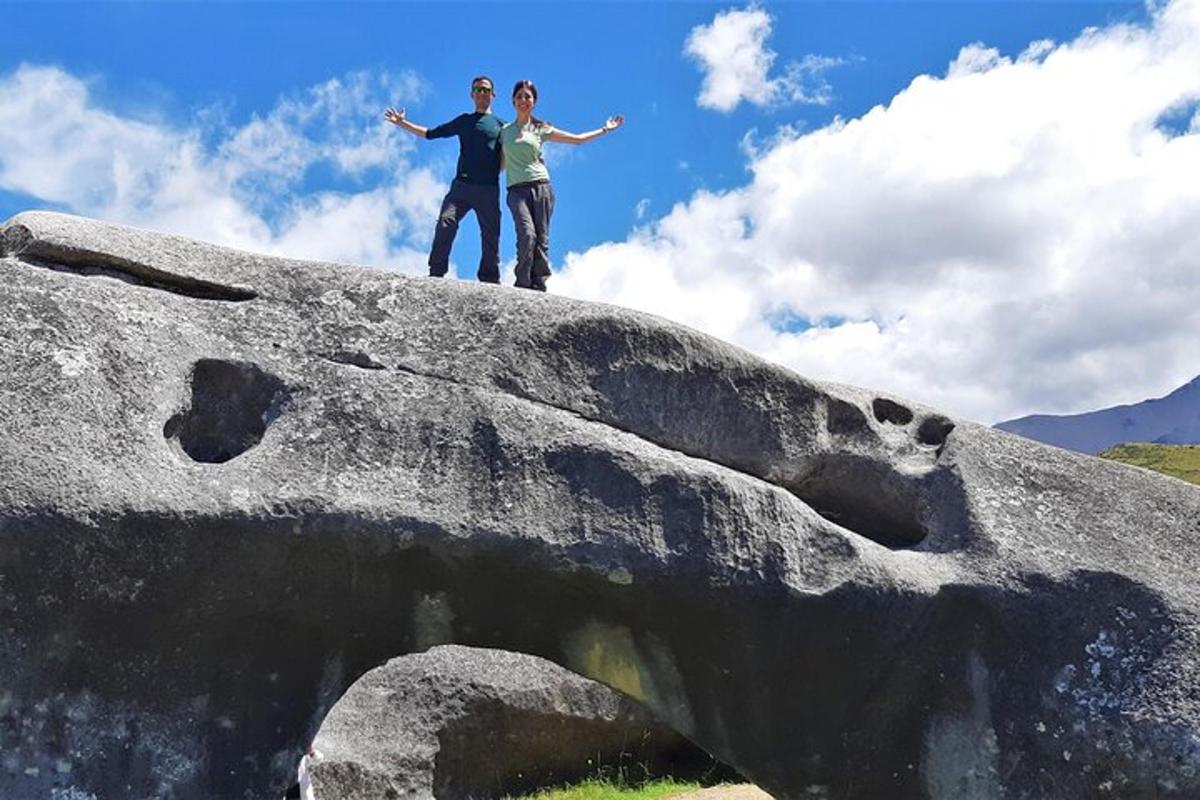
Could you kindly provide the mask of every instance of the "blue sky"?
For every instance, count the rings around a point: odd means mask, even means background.
[[[1091,330],[1129,296],[1118,284],[1140,274],[1126,263],[1109,296],[1097,297],[1081,282],[1094,250],[1113,248],[1074,225],[1067,239],[1037,232],[1039,215],[1026,209],[1031,245],[1008,216],[1019,186],[1059,208],[1085,199],[1056,194],[1073,176],[1043,152],[1081,153],[1095,124],[1133,126],[1150,113],[1172,143],[1173,168],[1140,157],[1130,168],[1166,210],[1145,228],[1173,253],[1188,242],[1174,220],[1197,199],[1186,185],[1161,186],[1161,173],[1194,170],[1195,81],[1180,76],[1152,109],[1136,108],[1142,62],[1122,53],[1157,52],[1172,76],[1188,70],[1195,48],[1169,44],[1196,19],[1194,1],[1167,4],[974,2],[412,4],[404,3],[7,3],[0,68],[0,195],[0,219],[25,208],[55,208],[270,251],[420,272],[437,205],[457,155],[453,141],[421,142],[381,121],[387,104],[403,105],[416,122],[433,126],[469,109],[468,80],[479,71],[493,75],[500,90],[496,112],[511,119],[508,90],[518,77],[540,86],[539,115],[570,131],[590,130],[613,112],[627,115],[624,129],[580,148],[551,144],[550,164],[558,200],[552,238],[556,292],[641,307],[717,334],[815,377],[872,385],[987,421],[1020,413],[1078,410],[1160,394],[1200,372],[1200,360],[1184,358],[1170,329],[1144,347]],[[982,113],[970,104],[991,92],[998,126],[1015,126],[979,151],[988,135],[964,126],[944,158],[913,145],[872,163],[881,148],[907,136],[926,143]],[[1129,111],[1113,120],[1067,118],[1069,98],[1094,92]],[[982,305],[973,287],[1002,287],[1058,271],[1060,284]],[[467,219],[453,253],[459,275],[472,276],[478,251],[475,221]],[[1075,295],[1084,306],[1035,335],[1012,319],[1037,319]],[[1031,69],[1045,71],[1046,98],[1011,95]],[[1130,179],[1129,174],[1096,177],[1080,162],[1092,198]],[[954,307],[974,318],[949,325],[927,309]],[[501,257],[511,259],[514,236],[504,220]],[[1002,150],[1005,188],[986,164]],[[938,223],[977,203],[988,213]],[[1191,292],[1185,261],[1174,260],[1173,271]],[[1058,68],[1072,58],[1113,67]],[[970,81],[980,88],[965,100],[953,93]],[[984,364],[997,364],[994,383],[979,378]],[[908,251],[944,251],[935,264]],[[927,205],[928,214],[909,224],[904,214]],[[727,88],[704,99],[708,80]]]
[[[746,162],[740,143],[750,129],[766,137],[779,125],[820,127],[837,115],[852,118],[889,99],[918,74],[943,71],[964,44],[979,40],[1013,53],[1038,38],[1072,36],[1087,26],[1146,16],[1141,4],[1076,2],[796,3],[767,6],[775,19],[773,45],[783,59],[813,53],[846,61],[826,72],[832,99],[825,105],[744,106],[733,114],[714,113],[695,104],[701,73],[683,51],[689,32],[727,6],[711,3],[236,3],[36,3],[7,3],[3,72],[23,63],[55,65],[92,83],[95,102],[130,117],[182,124],[193,115],[218,108],[231,126],[268,113],[280,97],[355,71],[415,72],[424,84],[420,99],[396,98],[416,121],[433,126],[471,108],[466,86],[477,71],[493,75],[501,91],[494,111],[511,120],[509,92],[514,81],[528,77],[540,86],[539,115],[571,131],[593,130],[609,113],[625,113],[629,127],[612,138],[577,149],[560,146],[554,177],[560,205],[553,228],[556,251],[577,250],[628,233],[641,200],[646,214],[664,212],[698,188],[723,189],[745,182]],[[454,256],[461,275],[473,275],[478,246],[469,221]],[[453,161],[454,140],[425,143],[418,159]],[[0,192],[0,218],[40,202],[37,198]],[[301,189],[312,192],[323,185],[354,188],[317,167]]]

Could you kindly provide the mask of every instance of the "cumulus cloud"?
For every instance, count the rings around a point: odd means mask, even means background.
[[[190,126],[132,119],[105,109],[93,101],[87,81],[56,67],[25,65],[0,78],[0,186],[79,213],[267,253],[360,263],[423,272],[423,242],[444,188],[427,170],[412,167],[405,156],[414,145],[383,121],[380,110],[398,98],[415,98],[423,88],[414,74],[352,72],[280,99],[270,111],[234,128],[220,127],[219,114],[201,113]],[[307,175],[319,165],[337,178],[336,185],[311,186]]]
[[[684,52],[698,63],[705,75],[697,101],[700,106],[724,112],[732,111],[742,100],[760,106],[783,102],[828,103],[831,88],[823,76],[826,70],[840,63],[837,59],[811,55],[787,64],[782,75],[768,76],[778,55],[766,46],[772,27],[772,17],[761,8],[750,7],[745,9],[733,9],[717,13],[711,24],[694,27],[686,42]]]
[[[655,312],[726,338],[813,377],[876,387],[988,422],[1034,411],[1074,412],[1162,394],[1200,372],[1194,333],[1200,329],[1200,135],[1193,120],[1200,97],[1200,0],[1178,0],[1153,11],[1147,24],[1089,29],[1070,42],[1036,42],[1012,56],[980,43],[966,45],[942,75],[920,75],[888,102],[860,116],[808,132],[786,131],[763,146],[745,148],[753,180],[727,193],[699,192],[658,219],[641,224],[627,240],[569,254],[553,289],[575,296],[613,301]],[[1180,125],[1163,125],[1166,116],[1183,114]]]

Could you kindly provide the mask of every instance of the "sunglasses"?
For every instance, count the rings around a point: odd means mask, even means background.
[[[493,89],[491,87],[481,86],[474,86],[471,90],[473,94],[489,94],[493,93]]]

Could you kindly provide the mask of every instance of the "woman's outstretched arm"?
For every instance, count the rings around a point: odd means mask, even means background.
[[[581,144],[595,139],[604,134],[617,129],[624,123],[624,116],[618,115],[609,118],[601,128],[581,134],[576,134],[557,129],[548,135],[547,139],[553,142],[573,144]]]

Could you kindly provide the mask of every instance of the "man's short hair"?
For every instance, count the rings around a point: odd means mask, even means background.
[[[471,84],[472,88],[477,84],[482,81],[486,81],[494,93],[494,87],[495,85],[491,78],[485,75],[479,75],[471,79]]]

